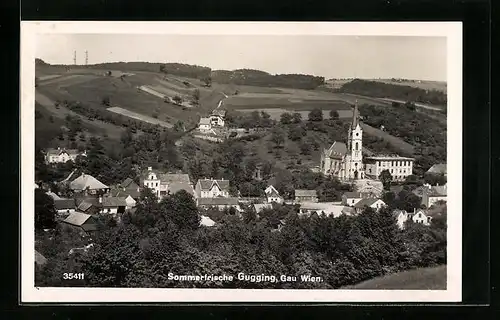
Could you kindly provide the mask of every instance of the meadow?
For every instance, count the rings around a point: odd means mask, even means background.
[[[394,81],[390,79],[370,79],[370,81],[374,81],[389,84],[400,85],[411,86],[417,88],[419,88],[425,90],[435,90],[440,91],[446,93],[447,91],[447,83],[443,81],[424,81],[426,80],[412,81],[408,80]]]
[[[344,289],[384,290],[446,290],[447,285],[446,266],[438,266],[440,267],[423,268],[386,275],[365,281],[355,285],[343,288]]]

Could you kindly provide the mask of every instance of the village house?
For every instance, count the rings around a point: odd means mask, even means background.
[[[102,205],[97,198],[82,198],[80,199],[76,199],[77,207],[77,212],[79,212],[91,215],[96,215],[100,213],[102,208]]]
[[[208,198],[198,198],[197,201],[197,206],[203,209],[209,209],[214,208],[220,210],[222,210],[232,208],[237,209],[235,210],[239,212],[242,211],[239,205],[238,198],[230,197],[212,197]]]
[[[143,172],[141,176],[141,185],[148,188],[152,190],[153,192],[158,198],[160,200],[164,197],[170,194],[174,194],[180,190],[184,190],[193,196],[194,193],[192,184],[188,174],[180,173],[164,173],[158,170],[153,170],[152,167],[148,167],[148,169]]]
[[[219,180],[215,179],[199,179],[196,185],[195,189],[195,193],[197,198],[211,198],[222,197],[229,198],[229,181],[222,179]]]
[[[358,192],[345,192],[342,196],[342,205],[347,206],[353,206],[358,202],[363,199],[363,196]]]
[[[120,214],[124,213],[127,206],[126,199],[122,197],[100,197],[99,200],[101,207],[100,213],[105,214],[109,214],[115,216],[118,214]]]
[[[112,188],[110,194],[112,197],[116,197],[125,198],[126,204],[127,204],[126,209],[131,209],[135,206],[140,197],[140,188],[138,184],[134,182],[132,178],[126,178],[123,182]]]
[[[91,215],[79,212],[75,212],[71,214],[64,220],[62,222],[75,228],[79,229],[81,233],[85,235],[92,236],[98,231],[98,224],[95,218]]]
[[[199,121],[199,125],[198,127],[201,133],[202,132],[207,132],[211,131],[212,127],[211,125],[210,118],[202,117]]]
[[[371,198],[368,198],[360,200],[354,206],[355,209],[358,214],[362,212],[363,210],[367,208],[371,208],[377,211],[379,210],[386,205],[381,199]]]
[[[74,193],[88,195],[100,195],[109,193],[110,187],[104,184],[92,176],[88,174],[82,173],[80,176],[71,182],[70,181],[69,187]]]
[[[57,149],[53,149],[53,148],[47,150],[45,154],[45,161],[47,164],[60,163],[65,163],[69,161],[73,161],[74,162],[79,155],[84,156],[86,156],[86,152],[84,152],[80,153],[78,150],[74,149],[67,149],[58,147]]]
[[[257,214],[264,210],[269,210],[273,209],[272,203],[255,203],[257,204],[253,204],[253,209]]]
[[[396,223],[401,230],[405,228],[407,221],[411,221],[414,223],[419,223],[428,226],[432,220],[432,216],[421,209],[414,209],[414,212],[408,212],[404,210],[394,210],[393,215],[396,219]]]
[[[295,190],[295,201],[296,203],[307,202],[318,202],[318,198],[316,190]]]
[[[272,203],[274,202],[279,204],[283,203],[284,199],[280,195],[276,188],[274,186],[270,185],[265,190],[265,192],[267,200],[268,203]]]
[[[73,213],[76,211],[76,204],[74,199],[58,198],[60,199],[54,200],[54,207],[57,211],[58,217],[62,217],[64,218]]]
[[[349,208],[343,205],[338,205],[337,203],[327,202],[303,202],[300,204],[299,213],[301,215],[310,215],[314,213],[320,215],[324,214],[328,216],[338,217],[344,214],[349,215],[352,213],[352,210],[349,210]]]
[[[446,202],[447,200],[447,185],[440,186],[438,185],[436,186],[427,186],[427,187],[423,189],[422,200],[422,204],[427,208],[431,207],[434,204],[439,201],[443,201]]]
[[[226,110],[220,109],[214,109],[210,116],[210,124],[213,126],[224,127],[225,124]]]

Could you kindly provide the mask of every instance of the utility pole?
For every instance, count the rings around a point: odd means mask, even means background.
[[[76,65],[76,51],[75,49],[73,59],[74,65]]]
[[[88,65],[88,51],[85,51],[85,65]]]

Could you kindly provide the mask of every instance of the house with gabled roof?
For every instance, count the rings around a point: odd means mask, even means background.
[[[67,149],[58,147],[57,149],[51,148],[46,150],[45,155],[45,161],[47,164],[58,163],[64,163],[70,161],[75,161],[76,159],[79,155],[86,156],[85,152],[80,153],[78,150],[74,149]]]
[[[100,197],[99,200],[101,207],[100,213],[113,215],[120,214],[124,213],[127,206],[126,199],[127,198],[121,197]]]
[[[193,196],[194,192],[194,188],[188,174],[182,173],[165,173],[159,170],[154,170],[151,166],[141,174],[141,186],[146,187],[152,190],[160,200],[162,198],[170,194],[174,194],[180,190],[184,190]]]
[[[200,226],[211,227],[215,226],[217,224],[211,218],[207,216],[201,215],[200,218]]]
[[[296,203],[307,202],[318,202],[318,198],[316,190],[307,190],[297,189],[299,190],[295,190],[295,201]]]
[[[226,110],[221,109],[217,108],[218,109],[213,110],[209,118],[210,119],[210,123],[213,127],[214,126],[224,127],[225,124]]]
[[[443,201],[446,202],[447,200],[447,186],[446,184],[442,186],[437,185],[435,186],[427,186],[427,187],[423,189],[422,200],[422,204],[426,206],[426,209],[430,207],[434,204],[439,201]]]
[[[363,196],[358,192],[345,192],[342,196],[342,205],[349,206],[353,206],[358,202],[363,199]]]
[[[92,176],[88,174],[82,173],[79,177],[70,182],[69,187],[73,192],[81,194],[90,195],[97,195],[109,193],[110,187],[104,184]]]
[[[284,201],[283,197],[281,197],[278,191],[274,186],[270,185],[265,190],[265,192],[268,204],[269,203],[276,203],[280,204],[284,202]]]
[[[71,214],[64,220],[62,222],[73,227],[80,229],[82,233],[90,236],[94,234],[98,231],[98,224],[95,218],[91,215],[79,212],[75,212]]]
[[[372,198],[367,198],[359,201],[354,205],[354,207],[357,213],[361,213],[363,210],[367,208],[371,208],[377,211],[381,209],[382,207],[386,206],[385,202],[380,199]]]
[[[197,183],[195,188],[195,192],[196,198],[215,198],[220,197],[229,198],[229,190],[230,186],[229,184],[229,180],[221,179],[199,179]]]
[[[211,121],[210,123],[210,118],[206,117],[201,117],[203,118],[200,118],[198,127],[201,132],[207,132],[211,130],[212,128]]]

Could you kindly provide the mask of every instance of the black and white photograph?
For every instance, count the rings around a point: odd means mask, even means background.
[[[462,228],[462,36],[460,23],[342,22],[292,23],[232,22],[23,22],[21,27],[22,259],[22,300],[28,302],[302,302],[457,302],[461,300]]]

